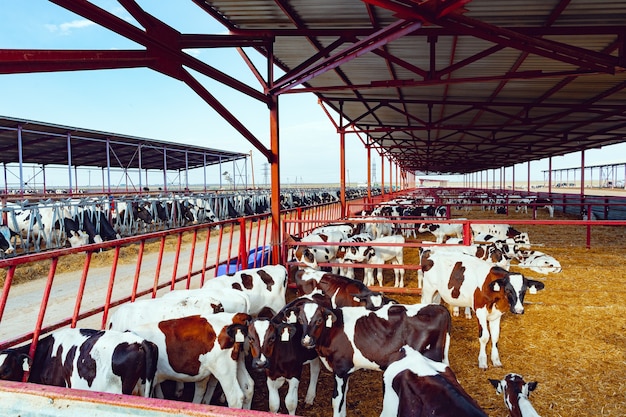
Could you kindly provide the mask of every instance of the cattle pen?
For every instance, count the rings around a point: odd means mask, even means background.
[[[622,268],[626,221],[585,221],[568,218],[568,213],[560,212],[552,219],[542,212],[535,221],[526,214],[510,212],[504,221],[530,234],[534,247],[559,259],[563,272],[545,275],[517,267],[526,275],[545,282],[546,290],[527,297],[527,313],[520,317],[509,315],[503,320],[500,346],[504,367],[479,370],[476,366],[475,321],[454,317],[450,357],[451,365],[462,385],[491,416],[503,415],[504,409],[487,380],[501,378],[505,371],[517,372],[541,382],[532,399],[537,409],[547,415],[621,415],[625,407],[622,388],[624,340],[621,334],[626,327],[624,307],[619,301],[626,291]],[[0,261],[5,271],[3,295],[0,301],[2,348],[27,342],[55,329],[68,326],[103,328],[107,317],[117,305],[137,299],[155,297],[174,289],[199,287],[205,279],[237,268],[253,267],[270,261],[264,254],[267,246],[268,217],[259,216],[164,231],[95,245],[88,248],[64,249]],[[359,370],[352,379],[348,402],[348,414],[368,416],[379,415],[383,392],[379,391],[381,374]],[[414,239],[408,239],[405,248],[406,286],[403,290],[389,287],[392,276],[391,265],[385,265],[384,291],[399,301],[410,304],[420,302],[416,276],[419,261],[417,253],[419,246],[434,244],[430,235],[420,234]],[[297,210],[285,214],[285,230],[296,235],[319,225],[342,221],[336,203],[325,207]],[[298,406],[298,414],[305,416],[326,416],[330,410],[331,375],[322,371],[315,407]],[[493,222],[491,214],[472,206],[451,208],[450,221],[467,224]],[[66,391],[0,382],[6,392],[48,396],[63,405]],[[177,406],[154,399],[140,405],[156,412]],[[253,408],[260,410],[266,409],[263,385],[258,385]],[[418,219],[388,220],[405,225]],[[189,415],[195,415],[196,407],[188,406]],[[468,220],[454,220],[462,216]],[[32,280],[24,277],[42,277]]]

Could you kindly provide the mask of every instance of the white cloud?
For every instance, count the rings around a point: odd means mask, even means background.
[[[59,24],[59,25],[50,24],[46,24],[45,27],[51,32],[59,32],[63,34],[69,34],[74,29],[80,29],[94,25],[96,24],[90,20],[84,19],[76,20]]]

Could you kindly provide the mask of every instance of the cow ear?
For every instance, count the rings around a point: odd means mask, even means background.
[[[502,389],[501,381],[500,380],[492,379],[488,379],[489,381],[496,390],[496,391],[499,395],[503,390]]]
[[[375,249],[371,246],[367,248],[364,253],[365,257],[368,259],[374,256],[375,254]]]
[[[281,343],[282,342],[287,342],[295,335],[296,331],[295,325],[291,324],[283,323],[281,323],[277,328]]]
[[[538,382],[534,381],[530,382],[529,382],[526,384],[528,388],[528,392],[533,391],[537,388]]]
[[[227,334],[233,339],[235,343],[239,343],[244,342],[245,338],[247,334],[247,326],[246,326],[239,324],[234,324],[227,327]]]
[[[31,363],[32,362],[30,357],[26,354],[20,354],[20,356],[19,357],[22,362],[22,369],[24,372],[28,372],[30,371]]]
[[[505,284],[505,280],[500,278],[493,281],[489,284],[489,288],[493,291],[495,292],[499,292]]]
[[[325,327],[329,328],[333,326],[333,323],[335,323],[337,319],[336,315],[331,311],[330,310],[326,310],[327,312],[325,316],[326,316]]]
[[[535,280],[529,279],[527,279],[526,282],[528,288],[532,290],[534,287],[535,292],[541,290],[543,290],[545,288],[545,284],[543,282]]]

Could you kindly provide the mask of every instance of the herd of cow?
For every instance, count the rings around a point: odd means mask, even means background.
[[[283,401],[288,412],[294,415],[298,402],[298,388],[304,365],[310,364],[310,380],[304,402],[313,404],[321,363],[334,374],[335,385],[331,401],[334,416],[345,416],[349,377],[359,369],[383,371],[384,395],[381,416],[487,416],[476,401],[467,394],[450,368],[448,357],[452,319],[448,309],[440,304],[440,298],[453,308],[465,307],[474,311],[480,327],[478,366],[488,368],[486,345],[491,337],[491,361],[494,366],[502,366],[497,346],[501,316],[507,312],[524,314],[524,295],[544,288],[543,283],[508,270],[507,256],[530,245],[529,236],[506,225],[482,225],[472,230],[475,243],[471,246],[448,245],[424,246],[420,251],[422,295],[421,304],[401,304],[368,287],[374,283],[374,271],[388,260],[394,264],[395,287],[404,286],[404,238],[383,213],[374,213],[382,218],[364,217],[354,222],[322,226],[300,239],[289,238],[290,254],[300,266],[270,265],[209,279],[200,289],[175,290],[159,298],[140,300],[118,306],[108,320],[107,330],[69,329],[57,331],[38,341],[34,350],[28,345],[0,352],[0,378],[99,391],[165,397],[164,381],[175,381],[174,399],[182,395],[185,383],[195,383],[193,402],[210,402],[218,382],[229,407],[251,409],[254,383],[246,362],[266,375],[270,411],[278,412],[281,402],[279,389],[286,381],[289,386]],[[537,415],[527,397],[537,383],[525,383],[519,375],[509,374],[502,381],[490,380],[498,393],[504,393],[506,405],[514,412],[521,409],[522,417]],[[349,263],[373,265],[364,272],[364,282],[355,279]],[[299,297],[287,302],[287,281],[296,283]],[[324,263],[336,264],[335,272],[321,270]],[[377,271],[378,284],[383,285],[382,269]]]

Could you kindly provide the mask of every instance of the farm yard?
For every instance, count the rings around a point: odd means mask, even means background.
[[[526,314],[518,316],[508,313],[503,317],[499,346],[503,367],[480,370],[477,365],[478,346],[476,321],[453,316],[450,356],[451,367],[464,388],[491,417],[503,416],[507,413],[502,399],[487,380],[500,379],[508,372],[521,373],[527,381],[536,381],[540,383],[530,398],[536,409],[544,416],[621,416],[626,410],[625,384],[624,379],[626,343],[626,308],[622,301],[626,292],[626,273],[623,268],[626,232],[623,227],[597,226],[592,227],[592,248],[585,248],[586,227],[582,226],[515,225],[515,220],[528,220],[528,215],[510,213],[508,219],[518,230],[527,231],[535,247],[559,260],[563,268],[562,273],[545,275],[527,270],[521,270],[526,276],[545,282],[545,289],[535,294],[526,294]],[[382,405],[382,373],[371,371],[357,371],[351,378],[347,404],[348,416],[379,416]],[[300,388],[298,416],[332,416],[330,401],[333,388],[333,376],[323,368],[320,378],[317,397],[313,406],[305,406],[302,400],[308,384],[307,368]],[[253,409],[268,410],[266,388],[260,375],[256,374],[256,388]],[[488,218],[494,214],[477,210],[459,212],[454,210],[453,217]],[[408,265],[419,264],[417,248],[405,248],[404,262]],[[111,251],[94,254],[93,268],[107,265]],[[60,272],[78,270],[82,267],[82,257],[76,256],[74,262],[64,263]],[[389,294],[401,303],[411,304],[420,302],[419,296]],[[120,263],[133,263],[137,250],[126,246]],[[417,287],[416,270],[407,270],[405,280],[406,287]],[[385,269],[385,286],[393,285],[393,270]],[[44,277],[48,268],[44,265],[38,273],[32,268],[27,275]],[[424,233],[408,242],[432,241],[432,236]],[[174,241],[166,245],[167,252],[175,251]],[[157,245],[147,245],[148,252],[157,250]],[[539,220],[547,220],[547,214],[540,213]]]
[[[537,249],[553,256],[561,262],[562,273],[546,275],[512,266],[512,270],[546,283],[545,289],[525,297],[526,311],[524,315],[505,314],[502,320],[499,347],[503,367],[482,370],[477,367],[478,344],[476,319],[468,320],[463,317],[453,317],[449,364],[463,387],[491,417],[507,416],[507,411],[501,395],[497,395],[487,378],[500,379],[510,372],[521,374],[526,381],[538,381],[538,387],[530,396],[531,402],[542,416],[623,416],[626,412],[626,305],[626,271],[624,267],[626,248],[626,230],[622,227],[593,227],[591,249],[584,247],[585,226],[548,226],[524,225],[516,228],[528,232]],[[382,374],[374,371],[358,371],[351,377],[347,404],[348,416],[371,417],[379,415],[382,407]],[[324,369],[321,374],[314,407],[305,407],[303,402],[299,402],[298,415],[319,417],[333,415],[330,403],[333,386],[333,376]],[[417,249],[405,249],[405,264],[419,264]],[[390,295],[401,303],[420,303],[420,296]],[[416,271],[406,271],[405,282],[406,287],[417,287]],[[476,210],[457,214],[470,218],[487,218],[487,213]],[[385,285],[393,285],[393,270],[385,269]],[[299,398],[304,398],[308,379],[303,378]],[[511,224],[517,219],[528,219],[526,215],[510,214]],[[431,236],[423,234],[415,240],[429,240]]]

